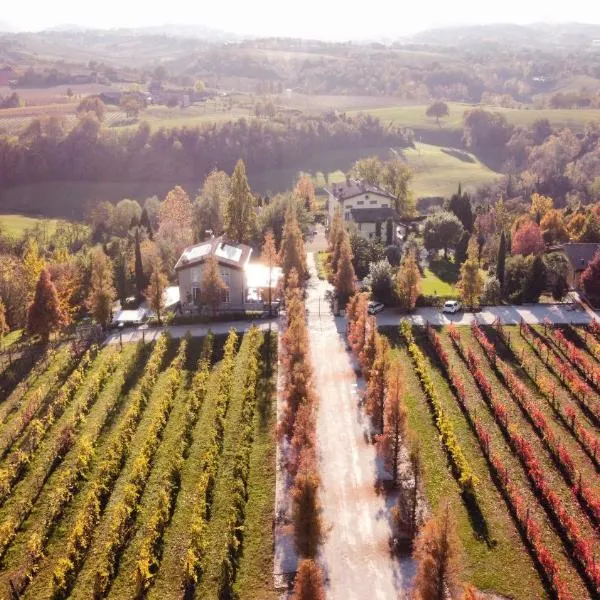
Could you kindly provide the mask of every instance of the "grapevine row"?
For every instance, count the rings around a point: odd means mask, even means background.
[[[139,421],[143,409],[160,372],[168,344],[168,338],[162,334],[157,340],[154,350],[146,364],[144,374],[136,386],[129,394],[127,411],[118,426],[104,455],[96,476],[85,498],[83,506],[78,512],[67,540],[65,556],[60,558],[54,570],[52,586],[53,597],[60,597],[68,588],[70,578],[85,554],[95,525],[100,515],[101,502],[105,497],[128,450],[128,446]],[[79,460],[76,466],[62,476],[61,484],[53,491],[57,501],[50,503],[57,508],[48,518],[47,534],[50,525],[59,518],[66,504],[72,496],[72,485],[88,467],[93,451],[90,443],[86,440],[82,440],[84,460]]]
[[[559,469],[569,484],[573,487],[573,491],[585,510],[590,513],[595,524],[600,520],[600,500],[590,486],[583,482],[581,472],[577,469],[575,461],[564,444],[559,440],[550,427],[544,415],[536,405],[530,401],[528,391],[524,385],[503,360],[493,354],[491,359],[486,350],[486,355],[517,403],[521,408],[548,449]],[[477,340],[485,339],[489,342],[480,328],[474,325],[473,330]],[[456,328],[452,328],[453,336],[457,335]],[[469,363],[478,359],[471,359],[469,354]]]
[[[149,587],[153,572],[158,568],[160,561],[158,546],[172,511],[177,491],[177,484],[185,458],[185,454],[191,442],[191,434],[208,389],[213,343],[213,337],[210,333],[205,339],[197,371],[193,378],[191,389],[186,395],[185,406],[183,418],[173,434],[171,445],[165,449],[165,456],[168,463],[162,472],[157,491],[157,500],[146,511],[151,517],[140,529],[140,540],[137,546],[137,560],[135,566],[135,599],[142,598]]]
[[[465,349],[461,341],[458,331],[455,327],[451,334],[451,338],[459,354],[468,366],[484,398],[490,407],[498,424],[525,468],[534,488],[540,495],[549,511],[554,517],[560,529],[572,548],[576,558],[594,589],[600,591],[600,565],[595,564],[593,553],[594,541],[584,538],[576,521],[569,513],[558,496],[553,490],[551,485],[547,480],[530,444],[527,440],[516,432],[514,428],[509,426],[508,417],[508,412],[505,405],[498,400],[489,381],[483,372],[479,360],[470,349]]]
[[[527,508],[526,503],[515,484],[511,480],[500,456],[492,451],[490,443],[491,437],[485,427],[469,409],[465,384],[450,364],[447,352],[443,348],[439,336],[428,324],[427,331],[429,339],[443,367],[463,411],[475,432],[476,436],[485,456],[496,475],[502,493],[520,528],[557,597],[560,600],[571,600],[572,598],[567,589],[566,583],[560,575],[558,565],[544,544],[539,523],[535,519]]]
[[[562,403],[557,396],[556,383],[551,381],[534,367],[528,359],[523,355],[520,363],[558,417],[571,432],[595,464],[596,468],[600,468],[600,441],[596,435],[587,429],[575,410],[569,403]],[[496,360],[496,350],[478,325],[473,322],[471,331],[493,366]]]
[[[446,415],[441,402],[430,375],[425,357],[415,342],[410,323],[404,319],[399,327],[405,339],[418,376],[420,381],[433,409],[436,425],[441,435],[441,439],[453,462],[458,472],[460,485],[466,490],[473,490],[477,484],[478,480],[467,460],[458,441],[451,421]]]
[[[237,335],[233,329],[229,335],[225,345],[224,357],[219,372],[219,389],[216,404],[215,417],[211,441],[201,460],[201,475],[198,482],[195,495],[196,499],[191,517],[189,543],[184,561],[184,584],[187,594],[191,594],[201,575],[201,567],[205,552],[205,534],[207,526],[207,514],[218,465],[218,459],[222,449],[225,419],[233,380],[233,370],[235,362],[235,349],[237,342]]]
[[[570,330],[572,335],[574,335],[580,342],[586,346],[592,356],[598,361],[600,361],[600,342],[597,341],[593,334],[589,331],[584,331],[583,337],[575,328],[571,327]]]
[[[118,560],[121,552],[129,537],[130,530],[137,511],[139,500],[146,486],[152,467],[153,457],[162,440],[161,435],[169,417],[176,395],[185,378],[184,368],[189,340],[185,338],[181,343],[176,356],[153,393],[159,397],[158,403],[152,406],[152,413],[150,425],[145,431],[145,440],[143,445],[135,457],[131,470],[128,474],[124,486],[123,497],[111,507],[110,513],[106,515],[109,526],[108,534],[102,538],[100,551],[94,555],[94,568],[95,575],[93,589],[95,595],[104,596],[115,574]],[[78,586],[78,594],[85,593],[83,583]]]
[[[527,324],[522,322],[520,326],[521,335],[527,340],[535,352],[546,366],[564,383],[573,395],[594,421],[595,425],[600,425],[600,406],[590,398],[592,391],[588,385],[576,374],[571,366],[564,361],[546,344],[542,341],[539,337],[535,336]],[[501,325],[497,327],[500,336],[510,349],[514,351],[514,347],[510,346],[510,340],[506,335]]]

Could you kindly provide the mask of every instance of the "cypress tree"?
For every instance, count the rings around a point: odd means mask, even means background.
[[[146,278],[144,274],[143,267],[140,244],[139,228],[136,228],[135,237],[135,274],[137,297],[138,302],[142,301],[143,293],[147,286]]]
[[[506,252],[506,236],[504,231],[502,231],[500,239],[499,249],[498,253],[496,269],[496,276],[500,284],[502,292],[504,290],[505,274]]]
[[[144,206],[140,219],[140,226],[144,227],[148,234],[149,239],[153,241],[153,231],[149,216],[146,208]]]

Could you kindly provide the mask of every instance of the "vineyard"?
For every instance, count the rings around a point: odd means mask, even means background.
[[[600,338],[598,328],[555,327],[549,323],[527,326],[415,327],[403,321],[400,328],[382,328],[392,345],[392,354],[411,367],[406,369],[408,425],[420,439],[424,455],[424,493],[432,509],[448,499],[454,510],[463,547],[466,576],[479,588],[518,598],[549,597],[564,599],[597,598],[600,594],[600,430]]]
[[[42,354],[1,399],[0,411],[0,598],[209,598],[230,597],[267,599],[272,597],[272,516],[274,497],[274,411],[272,363],[277,359],[273,340],[253,328],[241,338],[233,331],[227,336],[174,340],[163,334],[155,343],[82,349],[64,345]]]

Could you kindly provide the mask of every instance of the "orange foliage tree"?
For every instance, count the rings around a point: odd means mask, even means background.
[[[51,333],[56,331],[65,325],[66,321],[65,317],[60,307],[60,302],[54,285],[51,280],[50,275],[47,269],[42,268],[35,290],[33,301],[29,308],[27,329],[30,334],[40,336],[44,342],[47,342]]]
[[[317,563],[311,559],[303,559],[299,565],[294,587],[293,600],[325,600],[326,597],[321,570]]]

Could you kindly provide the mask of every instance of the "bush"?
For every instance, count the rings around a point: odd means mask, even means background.
[[[483,291],[482,302],[483,305],[496,305],[500,303],[501,299],[501,286],[499,280],[495,277],[489,277],[485,283]]]
[[[384,255],[388,262],[394,267],[400,266],[400,260],[401,262],[402,252],[398,246],[392,245],[385,247]]]
[[[387,260],[381,260],[370,265],[369,269],[368,282],[371,288],[372,295],[373,299],[388,305],[394,304],[396,300],[394,290],[394,272],[392,267]]]

